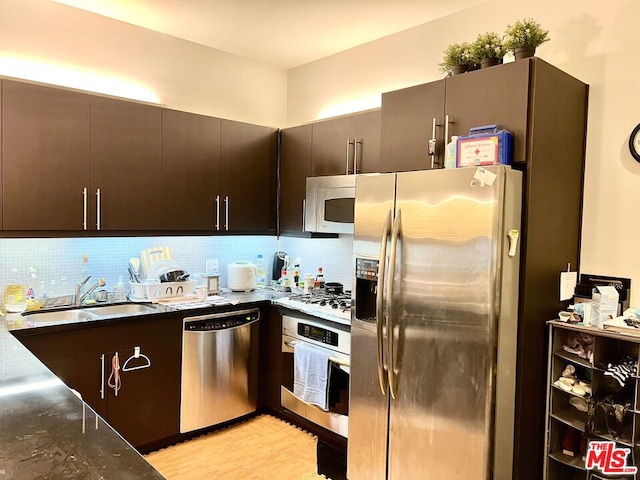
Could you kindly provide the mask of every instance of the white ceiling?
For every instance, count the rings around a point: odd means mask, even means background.
[[[478,4],[484,0],[54,0],[62,3],[135,25],[231,53],[264,63],[287,69],[292,68],[453,13]]]

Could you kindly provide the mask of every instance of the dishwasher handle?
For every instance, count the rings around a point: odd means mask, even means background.
[[[260,318],[260,309],[248,309],[242,310],[204,315],[183,318],[183,330],[186,332],[213,332],[221,330],[227,330],[237,328],[257,322]]]

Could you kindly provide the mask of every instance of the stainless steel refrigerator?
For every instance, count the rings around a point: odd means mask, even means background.
[[[354,239],[354,271],[350,396],[347,480],[464,480],[511,479],[514,427],[520,218],[521,214],[522,174],[505,166],[366,175],[356,179]]]

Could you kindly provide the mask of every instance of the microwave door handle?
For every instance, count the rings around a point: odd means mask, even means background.
[[[384,310],[385,303],[384,300],[384,292],[386,266],[387,244],[391,232],[392,224],[392,212],[389,210],[383,226],[380,250],[379,265],[379,271],[376,289],[377,294],[376,298],[377,356],[379,385],[382,393],[385,397],[388,389],[388,369],[387,365],[389,352],[385,353],[384,322],[386,316]]]
[[[397,209],[391,240],[391,249],[389,261],[389,280],[387,284],[388,289],[387,294],[387,331],[388,353],[388,374],[390,395],[393,399],[397,399],[397,384],[398,378],[396,368],[394,342],[395,305],[394,296],[395,267],[397,256],[397,247],[401,229],[401,210]]]

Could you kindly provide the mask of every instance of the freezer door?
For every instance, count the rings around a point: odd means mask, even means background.
[[[374,316],[367,315],[367,321],[356,319],[355,309],[352,315],[351,338],[351,360],[348,451],[347,460],[347,479],[352,480],[385,480],[387,464],[388,417],[389,394],[387,385],[381,389],[378,355],[378,326],[382,327]],[[354,238],[354,258],[380,260],[383,264],[379,269],[384,270],[384,258],[380,259],[384,226],[389,216],[393,215],[394,203],[395,174],[358,176],[356,180],[356,192]],[[377,298],[370,298],[371,304],[365,311],[377,310]],[[352,288],[354,297],[359,288]],[[365,300],[354,298],[354,303]],[[359,281],[354,278],[354,286]],[[379,288],[376,295],[381,295]]]
[[[508,292],[501,292],[503,263],[508,263],[511,280],[517,279],[518,256],[507,256],[507,229],[519,229],[519,216],[510,215],[507,226],[504,214],[506,177],[521,179],[520,174],[505,167],[493,167],[486,170],[497,177],[478,175],[477,169],[440,170],[397,174],[395,235],[397,239],[394,281],[389,305],[393,334],[391,366],[394,398],[391,402],[389,422],[389,479],[394,480],[475,480],[489,480],[493,466],[493,438],[498,346],[498,320],[503,295],[517,298],[517,281],[512,281]],[[506,321],[515,322],[517,317],[512,309]],[[510,200],[518,206],[520,199]]]

